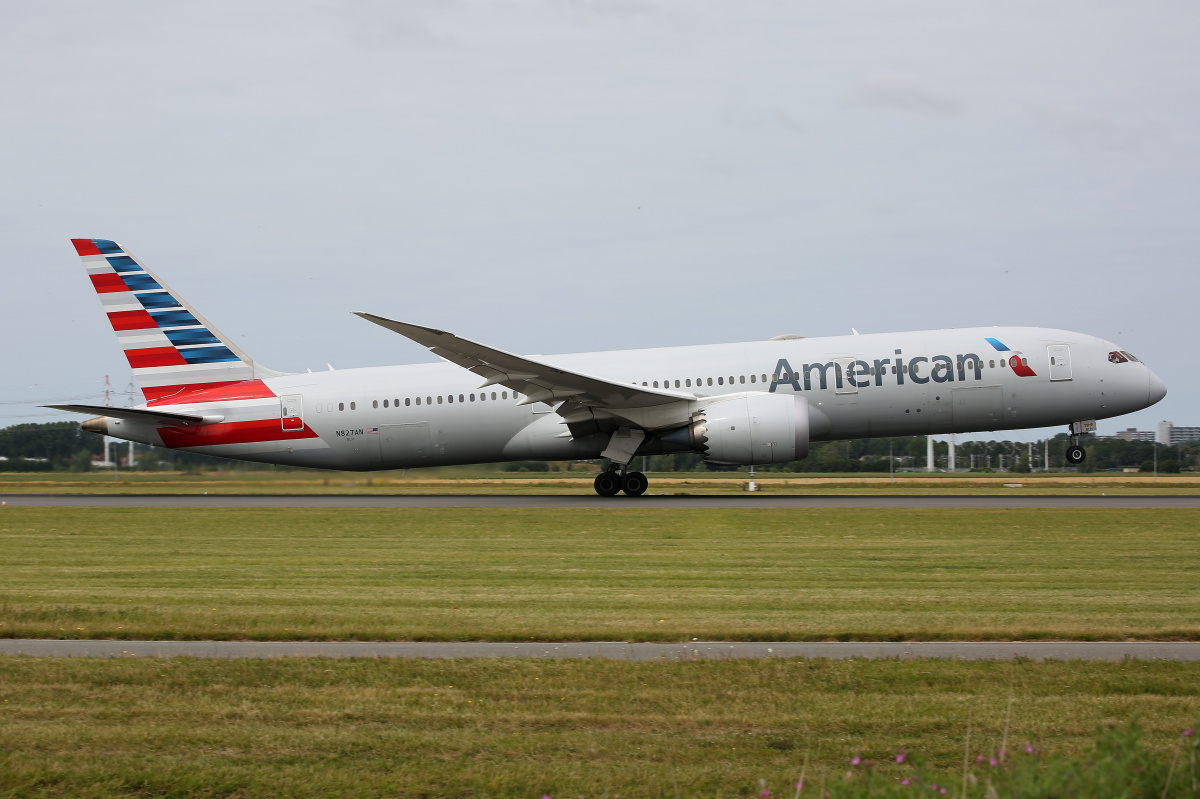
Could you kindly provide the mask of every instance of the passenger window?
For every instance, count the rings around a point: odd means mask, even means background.
[[[658,381],[654,381],[653,383],[653,387],[658,388],[659,386]]]
[[[437,403],[439,404],[443,404],[443,397],[439,394],[437,398]]]
[[[338,405],[338,409],[339,411],[343,411],[345,410],[344,405],[344,403],[339,402]]]
[[[426,403],[427,405],[431,405],[433,404],[432,397],[428,396],[426,398]]]
[[[410,398],[405,398],[405,406],[410,406]],[[418,399],[418,405],[419,403],[419,397]]]
[[[419,406],[422,404],[421,399],[422,398],[418,397],[416,399],[416,405]]]
[[[767,381],[767,377],[764,373],[762,376],[762,382],[766,383]]]
[[[469,398],[470,402],[475,402],[475,393],[474,395],[473,393],[469,395]]]
[[[448,395],[447,398],[447,402],[451,404],[453,404],[454,400],[454,395]]]
[[[707,385],[711,386],[713,385],[713,381],[711,377],[710,377],[708,378],[707,379]]]
[[[1023,366],[1028,367],[1028,360],[1027,358],[1023,358],[1022,360],[1021,358],[1022,364]]]
[[[752,384],[756,382],[756,376],[752,374],[750,377],[750,381]]]
[[[328,403],[326,407],[327,412],[332,412],[333,410],[333,403]]]
[[[675,380],[675,388],[679,388],[681,387],[680,380],[676,379],[678,380]]]
[[[395,407],[399,407],[400,405],[400,401],[398,398],[393,400],[393,403]]]
[[[497,398],[497,393],[495,392],[491,392],[491,398],[492,400],[496,400]]]
[[[372,403],[373,408],[377,409],[379,407],[379,403],[378,400],[373,400]]]
[[[1000,359],[999,363],[1001,368],[1003,368],[1007,366],[1007,361],[1004,359]]]
[[[901,373],[906,374],[908,373],[908,369],[907,365],[902,365],[901,368]]]
[[[989,364],[988,368],[995,368],[995,363],[993,359],[989,359]]]
[[[718,385],[723,385],[724,383],[724,378],[722,377],[718,377],[717,380]]]
[[[692,379],[686,379],[685,382],[686,387],[691,387],[692,383]]]
[[[350,406],[350,410],[352,411],[356,410],[356,402],[351,401]]]
[[[508,394],[507,392],[503,392],[501,393],[502,399],[506,399],[508,398]]]
[[[747,381],[744,375],[740,376],[739,381],[742,385],[743,384]]]
[[[734,385],[735,381],[733,376],[729,376],[728,381],[729,385]]]
[[[465,402],[464,401],[464,397],[461,393],[459,396],[458,394],[458,399],[459,403]]]
[[[869,368],[869,372],[870,376],[875,376],[876,372],[875,367],[873,366]]]

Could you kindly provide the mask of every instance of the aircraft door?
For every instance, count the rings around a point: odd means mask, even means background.
[[[1066,381],[1072,379],[1072,366],[1069,345],[1062,344],[1048,346],[1049,372],[1051,381]]]
[[[289,395],[281,397],[282,431],[302,431],[305,426],[303,418],[303,401],[301,395]]]
[[[955,388],[951,390],[952,408],[952,422],[954,432],[972,432],[997,429],[1003,418],[1003,388],[997,385],[960,388]]]
[[[380,427],[378,437],[383,468],[391,468],[417,466],[428,464],[432,456],[432,444],[429,424],[424,422],[396,425],[384,425]]]

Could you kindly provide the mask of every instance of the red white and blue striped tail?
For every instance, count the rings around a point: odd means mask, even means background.
[[[103,239],[72,239],[132,369],[136,383],[149,403],[184,401],[186,392],[212,389],[281,374],[258,365],[119,244]]]

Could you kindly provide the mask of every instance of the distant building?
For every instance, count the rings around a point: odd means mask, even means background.
[[[1126,430],[1118,432],[1108,437],[1113,438],[1118,438],[1127,441],[1138,441],[1151,442],[1156,440],[1156,433],[1153,431],[1140,431],[1134,428],[1127,428]]]
[[[1200,441],[1200,427],[1178,427],[1168,420],[1158,423],[1157,434],[1154,440],[1161,444],[1169,446],[1194,441]]]

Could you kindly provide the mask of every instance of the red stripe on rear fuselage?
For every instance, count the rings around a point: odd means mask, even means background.
[[[302,430],[283,431],[281,419],[277,416],[268,419],[207,425],[195,427],[162,427],[158,431],[165,446],[171,448],[178,448],[318,438],[318,434],[306,425]]]
[[[158,406],[172,404],[190,404],[255,399],[274,399],[277,395],[261,380],[243,380],[197,384],[145,387],[143,393],[149,406]]]

